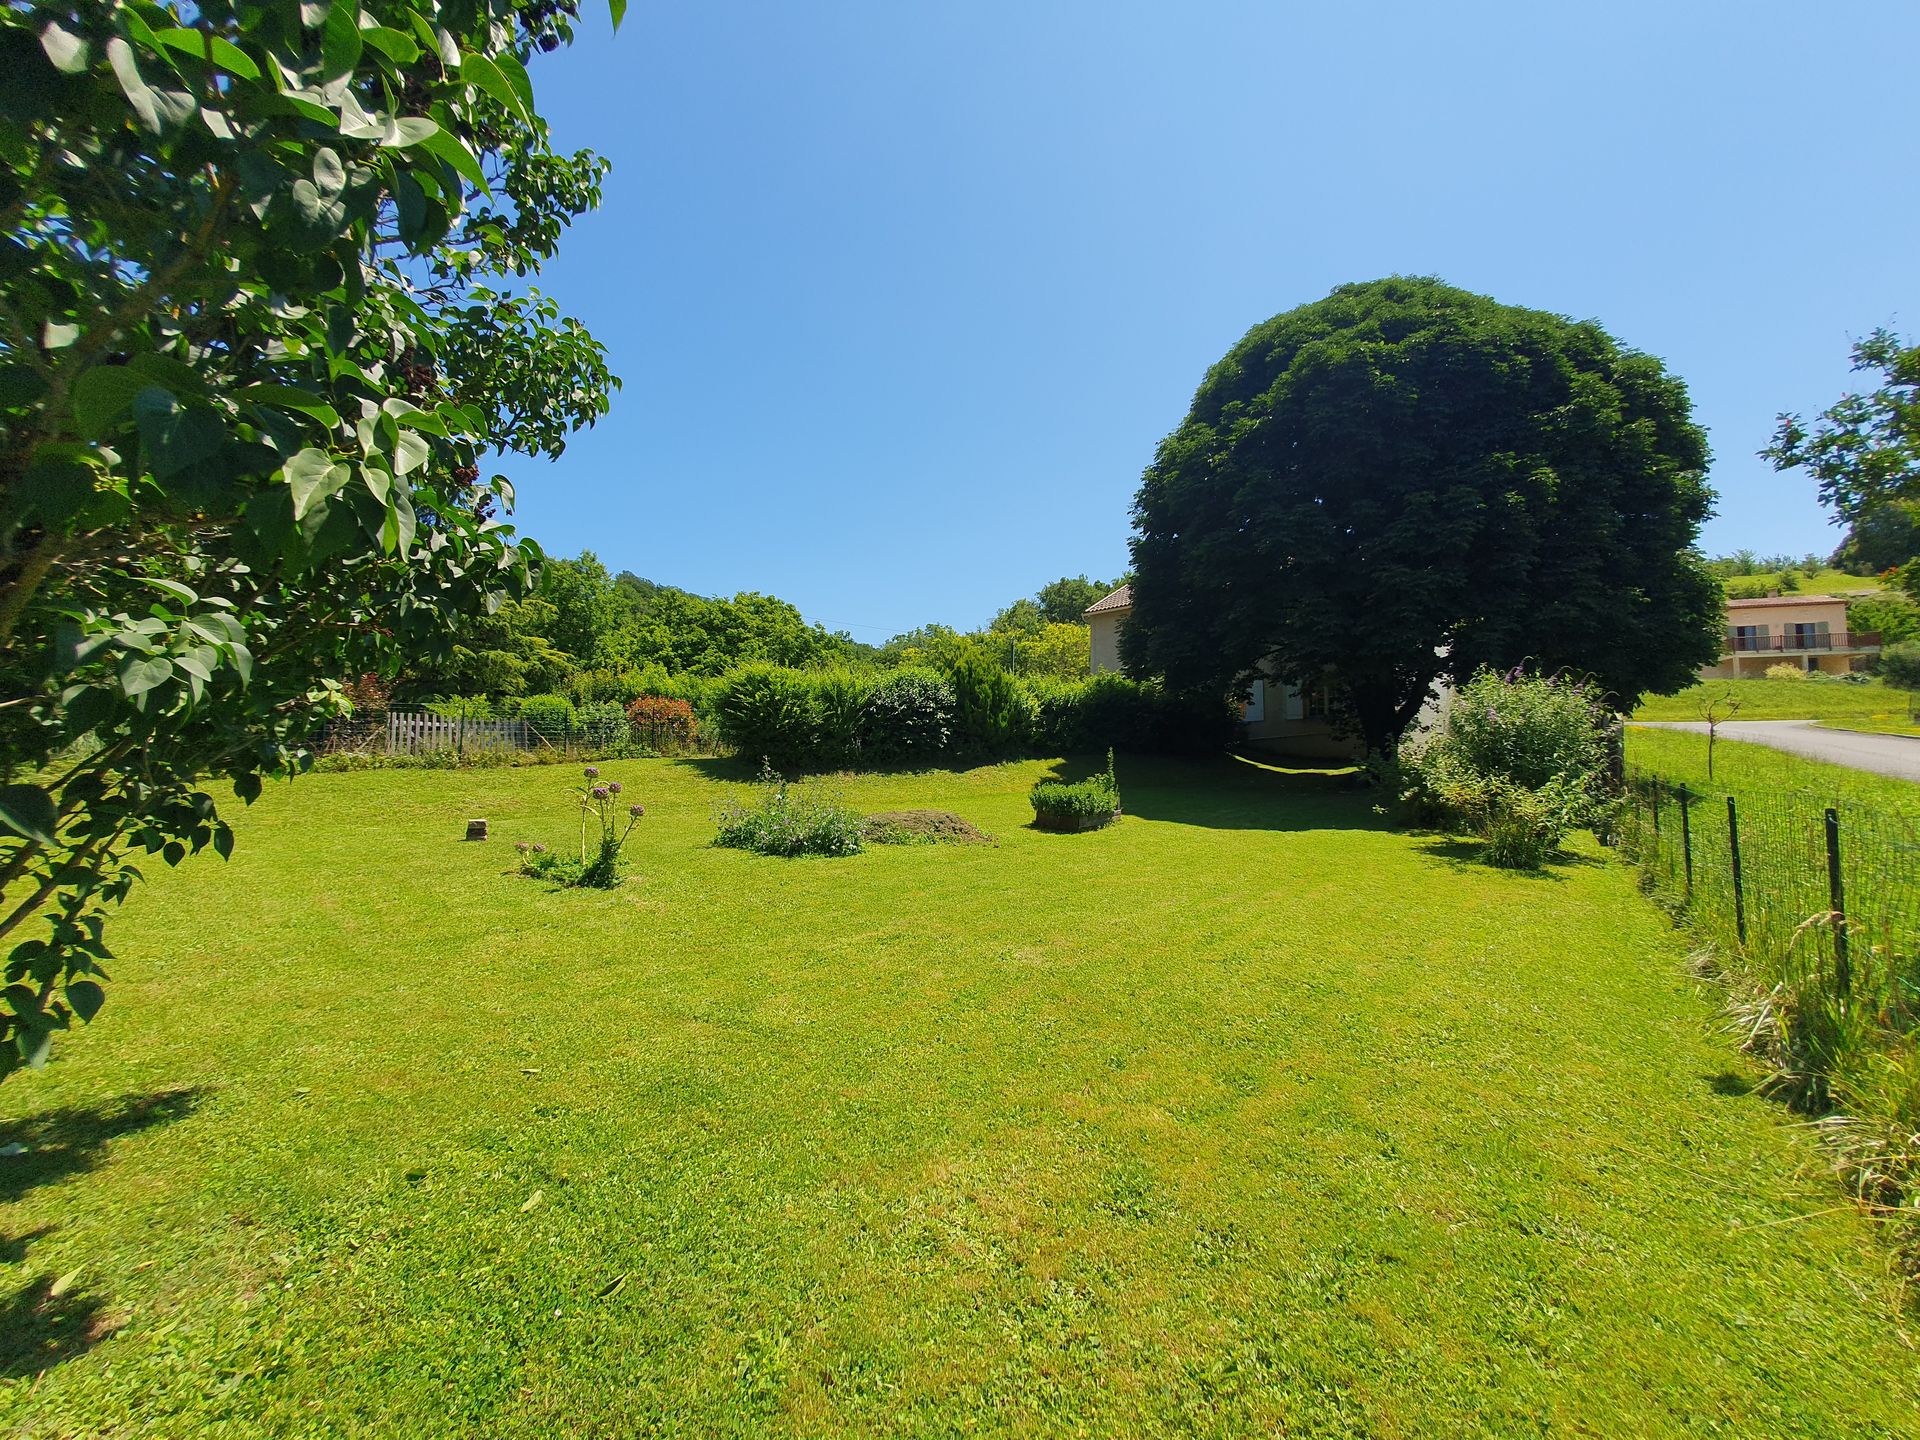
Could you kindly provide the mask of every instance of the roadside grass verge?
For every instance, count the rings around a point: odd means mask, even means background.
[[[1707,704],[1729,694],[1741,703],[1737,714],[1728,715],[1724,704],[1719,707],[1720,718],[1744,720],[1872,718],[1906,713],[1909,696],[1874,680],[1862,683],[1836,679],[1776,680],[1754,679],[1705,681],[1673,695],[1648,697],[1630,717],[1637,720],[1702,721]]]
[[[1912,736],[1920,736],[1920,720],[1913,719],[1909,712],[1860,718],[1831,719],[1815,722],[1823,728],[1848,730],[1860,733],[1870,733]]]
[[[43,1071],[0,1090],[0,1207],[0,1431],[57,1436],[219,1433],[404,1437],[690,1434],[1887,1435],[1920,1433],[1920,1367],[1900,1328],[1901,1292],[1869,1223],[1836,1201],[1814,1138],[1752,1092],[1757,1075],[1713,1032],[1671,926],[1639,897],[1634,872],[1590,848],[1530,876],[1479,865],[1473,846],[1392,831],[1344,778],[1120,757],[1126,814],[1102,831],[1056,836],[1025,824],[1042,763],[847,780],[844,798],[864,812],[939,807],[1000,837],[997,846],[885,846],[832,862],[788,863],[709,844],[735,765],[623,761],[627,795],[648,807],[619,890],[558,892],[515,879],[510,848],[460,841],[467,818],[555,845],[569,837],[571,769],[341,774],[307,779],[241,814],[234,861],[198,857],[139,891],[117,932],[112,1001]]]
[[[1831,800],[1843,800],[1895,814],[1920,817],[1920,785],[1901,779],[1800,757],[1767,746],[1721,738],[1715,746],[1713,787],[1740,795],[1772,796],[1784,791],[1800,791]],[[1700,733],[1626,727],[1626,751],[1628,763],[1703,790],[1709,785],[1706,765],[1708,736]]]

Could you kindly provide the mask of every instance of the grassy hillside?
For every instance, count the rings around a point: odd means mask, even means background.
[[[1738,719],[1826,719],[1896,717],[1905,713],[1909,696],[1875,681],[1739,679],[1705,681],[1673,696],[1649,697],[1634,713],[1633,718],[1648,720],[1701,720],[1708,702],[1727,695],[1739,701]],[[1719,712],[1724,719],[1728,712],[1723,704]]]
[[[0,1089],[0,1207],[0,1431],[38,1435],[547,1436],[558,1435],[1888,1435],[1920,1433],[1920,1375],[1872,1222],[1838,1201],[1814,1135],[1760,1096],[1631,871],[1592,852],[1538,877],[1489,870],[1464,845],[1384,830],[1368,795],[1242,763],[1149,765],[1121,758],[1125,818],[1085,836],[1032,832],[1024,794],[1043,764],[846,782],[861,808],[949,807],[1000,837],[997,847],[883,849],[845,860],[779,861],[709,847],[720,772],[693,762],[606,765],[645,806],[631,883],[611,893],[558,892],[511,874],[511,837],[568,841],[567,771],[381,772],[313,777],[242,815],[237,856],[159,873],[119,926],[112,1002],[47,1070]],[[464,821],[483,814],[500,840],[462,844]]]
[[[1920,783],[1802,758],[1762,745],[1721,739],[1715,744],[1714,789],[1775,795],[1785,790],[1804,791],[1827,800],[1845,800],[1920,818]],[[1707,738],[1704,734],[1628,727],[1626,756],[1631,764],[1700,788],[1708,784],[1706,769]]]

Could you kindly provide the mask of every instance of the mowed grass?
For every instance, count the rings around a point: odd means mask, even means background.
[[[1713,754],[1713,778],[1707,774],[1708,736],[1703,733],[1650,729],[1630,725],[1626,729],[1626,753],[1629,764],[1696,787],[1767,797],[1799,791],[1820,802],[1846,801],[1892,813],[1920,818],[1920,784],[1899,778],[1804,758],[1757,743],[1717,739]]]
[[[1709,702],[1719,702],[1716,713],[1720,719],[1752,720],[1775,719],[1858,719],[1895,718],[1906,715],[1910,696],[1876,681],[1861,683],[1838,680],[1777,680],[1741,678],[1706,681],[1671,696],[1649,696],[1635,711],[1632,718],[1640,720],[1703,721]],[[1727,698],[1739,701],[1738,712],[1729,712]]]
[[[1855,595],[1859,592],[1877,591],[1885,588],[1884,583],[1878,576],[1860,576],[1828,568],[1822,568],[1810,574],[1798,571],[1793,572],[1797,588],[1791,594],[1808,595],[1841,594]],[[1736,577],[1737,579],[1748,578],[1776,579],[1779,572],[1760,572],[1757,577]]]
[[[118,925],[113,1000],[46,1072],[0,1086],[0,1139],[32,1146],[0,1169],[0,1429],[28,1435],[547,1436],[701,1435],[1876,1436],[1920,1434],[1920,1384],[1885,1246],[1835,1191],[1814,1137],[1765,1100],[1711,1023],[1712,996],[1684,976],[1680,943],[1621,866],[1590,854],[1534,877],[1480,867],[1467,846],[1383,829],[1366,794],[1248,764],[1122,761],[1123,820],[1083,836],[1025,829],[1036,764],[846,783],[862,808],[950,807],[998,836],[997,847],[887,848],[846,860],[775,861],[707,846],[719,786],[707,766],[663,761],[605,765],[646,806],[631,884],[610,893],[557,892],[510,874],[512,836],[565,841],[567,770],[313,776],[244,813],[238,853],[157,876]],[[460,843],[469,816],[488,816],[498,840]]]

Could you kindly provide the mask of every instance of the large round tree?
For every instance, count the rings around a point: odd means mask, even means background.
[[[1708,449],[1681,382],[1595,325],[1500,303],[1431,279],[1396,278],[1349,286],[1255,327],[1206,375],[1183,425],[1162,443],[1136,497],[1133,608],[1122,642],[1127,668],[1184,687],[1241,685],[1257,666],[1288,683],[1328,683],[1372,750],[1390,745],[1412,721],[1438,679],[1524,663],[1591,676],[1621,704],[1684,687],[1720,653],[1723,595],[1692,547],[1713,498],[1704,478]]]

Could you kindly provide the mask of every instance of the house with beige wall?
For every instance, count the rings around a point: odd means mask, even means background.
[[[1256,678],[1242,707],[1242,737],[1246,743],[1311,758],[1355,759],[1364,748],[1356,736],[1336,734],[1331,723],[1326,687],[1315,687],[1304,691],[1273,679]],[[1121,671],[1120,635],[1132,610],[1130,587],[1123,585],[1091,606],[1085,614],[1090,631],[1091,669],[1096,673]],[[1417,723],[1428,724],[1442,712],[1443,700],[1432,703]]]
[[[1701,670],[1701,679],[1758,678],[1771,666],[1788,663],[1810,672],[1841,674],[1864,668],[1879,653],[1881,638],[1876,632],[1853,632],[1848,629],[1846,599],[1833,596],[1794,594],[1728,601],[1726,629],[1721,660]]]

